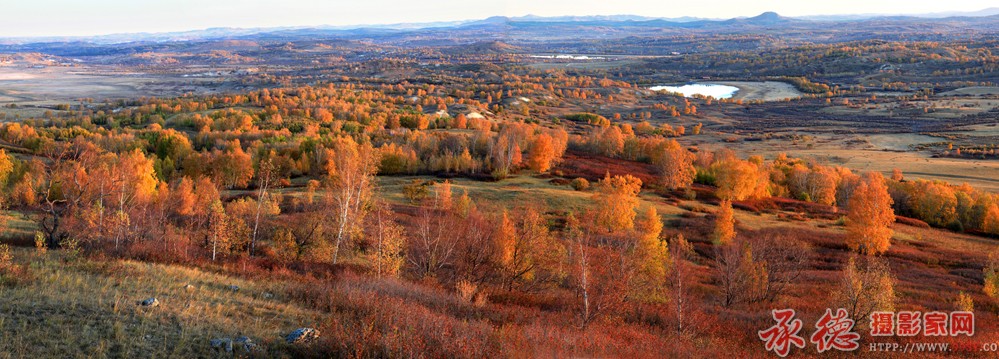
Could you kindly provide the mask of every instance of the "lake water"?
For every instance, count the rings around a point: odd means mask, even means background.
[[[690,97],[694,95],[699,95],[710,96],[717,99],[725,99],[730,98],[738,91],[738,87],[724,85],[712,84],[688,84],[681,86],[658,86],[650,87],[651,90],[656,91],[667,90],[665,91],[680,93],[686,97]]]

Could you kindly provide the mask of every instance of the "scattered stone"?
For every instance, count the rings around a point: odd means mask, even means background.
[[[320,334],[318,330],[311,328],[299,328],[289,334],[285,338],[287,342],[291,344],[306,343],[313,340],[319,338]]]
[[[270,299],[274,297],[274,295],[273,294],[269,292],[265,292],[263,295],[264,298],[266,299]]]
[[[184,289],[190,291],[195,289],[195,287],[194,286],[190,284],[186,284],[184,287]]]
[[[234,291],[235,292],[240,290],[240,287],[236,285],[230,285],[228,288],[232,291]]]
[[[231,353],[233,350],[233,341],[229,338],[218,338],[210,340],[210,344],[214,349],[219,351],[223,350],[228,353]]]
[[[228,337],[224,338],[216,338],[211,340],[210,344],[212,348],[218,351],[224,351],[227,353],[231,353],[234,351],[242,351],[249,353],[257,349],[257,344],[252,341],[249,337],[241,336],[234,340]]]
[[[234,343],[241,346],[246,352],[250,352],[257,348],[257,344],[252,341],[249,337],[243,336],[239,336],[241,337],[236,338]]]
[[[155,297],[153,298],[149,298],[145,300],[144,300],[139,303],[141,306],[154,307],[158,306],[160,303]]]

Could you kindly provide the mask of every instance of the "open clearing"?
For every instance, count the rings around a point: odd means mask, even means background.
[[[904,151],[912,150],[915,145],[925,144],[941,142],[941,138],[926,135],[911,133],[904,133],[900,134],[877,134],[867,135],[862,138],[868,142],[877,150]]]
[[[779,101],[791,98],[798,98],[802,96],[802,93],[792,85],[784,82],[774,81],[751,82],[745,81],[719,81],[717,82],[707,82],[705,83],[732,86],[739,88],[739,91],[735,93],[732,99],[750,101]]]
[[[946,99],[935,99],[927,101],[910,101],[902,105],[894,102],[871,104],[865,104],[859,107],[854,107],[839,105],[823,108],[820,112],[847,116],[859,114],[863,115],[908,118],[958,119],[964,116],[981,114],[999,107],[999,100],[993,99],[958,98],[950,98]]]
[[[164,74],[124,71],[101,67],[50,67],[0,66],[0,120],[6,120],[42,117],[46,112],[54,110],[57,105],[75,103],[83,99],[91,99],[95,101],[144,97],[179,96],[186,94],[212,94],[234,89],[225,77],[185,77],[178,73],[168,73]],[[16,104],[16,108],[8,107]]]
[[[992,95],[999,95],[999,87],[991,86],[977,86],[973,87],[969,87],[959,88],[954,90],[941,93],[938,95],[945,96],[952,96],[969,95],[973,96]]]
[[[89,98],[99,101],[106,99],[127,98],[136,98],[144,96],[177,96],[187,93],[211,93],[218,83],[218,79],[202,78],[185,78],[176,74],[162,74],[120,71],[112,69],[82,67],[52,67],[0,66],[0,105],[8,104],[46,106]]]
[[[795,143],[784,139],[778,139],[753,142],[723,142],[719,139],[711,140],[705,136],[699,136],[699,140],[710,140],[700,146],[712,150],[727,148],[739,153],[752,153],[771,158],[782,152],[792,157],[813,158],[822,163],[844,166],[854,171],[877,171],[887,174],[896,168],[900,169],[908,179],[940,180],[956,184],[967,183],[977,188],[999,194],[999,161],[950,158],[936,158],[927,153],[914,151],[908,148],[909,144],[940,142],[945,140],[936,137],[914,134],[854,135],[826,135],[814,134],[812,140]]]
[[[109,74],[103,75],[81,72],[77,69],[54,67],[40,68],[24,68],[0,67],[0,95],[5,97],[0,99],[0,103],[15,102],[19,104],[25,102],[56,100],[68,101],[83,98],[116,98],[153,93],[149,87],[154,79],[140,74]]]
[[[955,127],[953,131],[943,133],[945,134],[971,134],[977,136],[999,136],[999,119],[997,119],[995,123],[974,125]]]
[[[624,68],[625,67],[641,64],[640,61],[633,59],[623,59],[619,60],[597,60],[585,61],[563,62],[539,62],[527,65],[533,69],[542,70],[563,69],[567,68],[592,70]]]

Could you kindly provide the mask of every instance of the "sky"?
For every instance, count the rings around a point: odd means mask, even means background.
[[[957,11],[975,11],[996,6],[996,0],[906,1],[890,0],[723,0],[701,1],[657,0],[357,0],[0,0],[0,37],[59,36],[86,36],[121,33],[186,31],[217,27],[252,28],[261,27],[384,24],[483,19],[492,16],[521,16],[530,14],[542,16],[585,15],[639,15],[653,17],[682,17],[727,18],[756,15],[766,11],[774,11],[786,16],[849,14],[915,14]]]

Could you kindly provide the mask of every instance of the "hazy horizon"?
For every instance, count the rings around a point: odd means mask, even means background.
[[[614,2],[556,0],[543,2],[516,0],[471,3],[459,0],[436,1],[431,4],[397,0],[371,0],[359,3],[330,2],[319,0],[290,0],[278,6],[266,0],[216,1],[208,3],[191,0],[162,1],[98,0],[82,3],[66,0],[41,0],[3,5],[7,10],[0,18],[0,38],[25,37],[99,36],[113,34],[197,31],[212,28],[256,28],[377,25],[463,21],[482,19],[494,16],[516,17],[530,15],[547,17],[560,16],[631,15],[665,18],[692,17],[722,19],[753,16],[770,11],[790,17],[870,14],[903,15],[977,11],[996,6],[992,1],[973,0],[942,3],[905,3],[898,1],[868,1],[850,0],[833,3],[818,3],[782,0],[750,3],[737,0],[716,0],[709,6],[698,4],[667,4],[656,2],[626,0]]]

